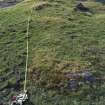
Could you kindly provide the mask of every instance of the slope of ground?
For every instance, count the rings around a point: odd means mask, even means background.
[[[65,72],[78,71],[83,71],[88,70],[95,73],[100,74],[104,80],[105,74],[104,76],[105,70],[105,35],[105,11],[104,13],[105,8],[103,4],[93,1],[87,0],[83,2],[83,5],[91,10],[92,12],[87,11],[87,12],[82,11],[77,8],[78,0],[35,0],[35,5],[33,8],[32,18],[30,23],[29,42],[29,67],[28,84],[28,88],[30,91],[31,96],[31,100],[34,104],[41,105],[100,105],[104,105],[105,91],[105,85],[104,83],[100,85],[93,89],[89,85],[85,84],[76,91],[67,90],[66,93],[64,88],[68,81],[61,75]],[[29,14],[30,9],[32,6],[34,1],[30,0],[28,1],[24,1],[16,6],[0,10],[0,92],[0,101],[2,100],[6,103],[8,103],[11,96],[21,90],[23,85],[24,73],[25,66],[26,48],[26,32],[27,18]],[[19,85],[19,89],[16,89],[17,85],[16,81],[20,79]]]

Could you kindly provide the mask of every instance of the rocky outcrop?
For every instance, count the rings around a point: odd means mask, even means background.
[[[35,8],[35,10],[41,10],[47,7],[51,7],[52,5],[51,4],[47,2],[42,2],[44,3],[39,3]]]
[[[89,9],[91,8],[85,7],[83,3],[79,3],[79,5],[78,3],[74,9],[75,11],[79,11],[78,10],[82,12],[93,12]]]

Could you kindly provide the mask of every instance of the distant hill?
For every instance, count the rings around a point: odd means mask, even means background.
[[[95,0],[98,2],[105,3],[105,0]]]
[[[0,8],[3,8],[15,5],[23,0],[0,0]]]

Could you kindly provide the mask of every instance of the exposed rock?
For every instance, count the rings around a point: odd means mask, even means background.
[[[79,86],[77,81],[75,80],[70,80],[68,83],[68,88],[75,91],[76,90],[77,90]]]
[[[96,82],[96,78],[95,77],[92,73],[88,72],[85,72],[81,75],[83,75],[83,79],[87,82],[92,83]]]
[[[39,4],[35,7],[35,10],[41,10],[45,8],[46,7],[51,7],[52,5],[50,3],[46,2]]]
[[[66,2],[64,1],[58,0],[55,2],[63,4]]]
[[[85,12],[92,12],[89,8],[84,6],[83,3],[78,3],[80,4],[77,4],[74,10],[76,11],[80,10],[78,11]]]

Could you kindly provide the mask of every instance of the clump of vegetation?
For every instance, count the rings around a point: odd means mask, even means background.
[[[99,75],[97,76],[96,77],[95,73],[90,73],[95,71],[88,71],[90,65],[87,63],[83,62],[79,63],[80,62],[66,61],[61,61],[55,58],[44,58],[46,59],[42,58],[41,60],[38,56],[39,59],[34,59],[35,63],[31,66],[33,68],[30,68],[31,81],[33,84],[31,85],[34,85],[40,88],[43,88],[49,90],[49,89],[54,90],[59,92],[69,90],[67,91],[72,91],[72,89],[75,90],[75,88],[78,92],[79,90],[82,86],[84,87],[85,82],[88,81],[89,83],[90,88],[93,87],[94,83],[96,84],[100,83],[97,81],[101,81],[101,79]],[[78,84],[76,86],[72,85],[74,84]],[[86,79],[86,78],[91,78],[87,80]],[[70,87],[73,86],[75,87]],[[97,79],[98,77],[98,80]],[[72,82],[73,81],[75,82]]]

